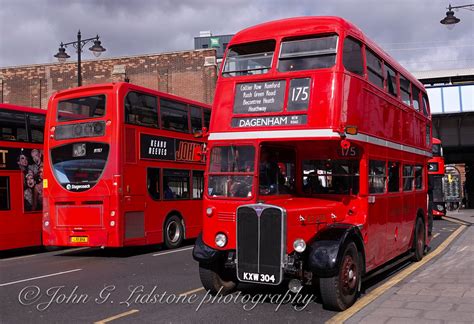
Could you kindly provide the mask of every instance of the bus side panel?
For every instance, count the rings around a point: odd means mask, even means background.
[[[10,202],[10,210],[6,211],[0,211],[0,250],[4,250],[18,248],[41,245],[41,222],[42,214],[39,212],[29,212],[25,213],[23,210],[23,177],[19,171],[15,171],[11,172],[2,172],[1,176],[9,176]]]

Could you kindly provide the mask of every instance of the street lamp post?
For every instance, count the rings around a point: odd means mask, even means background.
[[[88,49],[97,57],[101,56],[102,51],[103,52],[107,50],[101,45],[101,41],[99,41],[99,34],[95,37],[86,39],[81,39],[81,34],[80,29],[77,34],[77,40],[72,42],[65,43],[61,42],[58,52],[55,56],[58,60],[58,61],[62,63],[66,61],[70,56],[66,52],[66,46],[71,45],[76,49],[78,58],[77,65],[78,82],[78,86],[82,86],[81,58],[82,48],[90,41],[94,41],[94,45]]]
[[[446,17],[445,17],[439,22],[442,24],[446,26],[450,30],[454,28],[455,24],[459,23],[460,19],[454,16],[454,11],[451,9],[464,9],[472,11],[474,11],[474,4],[463,5],[457,6],[451,6],[451,4],[449,4],[448,8],[445,8],[449,10],[446,13]]]

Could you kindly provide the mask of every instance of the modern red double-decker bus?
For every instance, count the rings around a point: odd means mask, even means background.
[[[304,285],[319,284],[323,305],[328,309],[343,310],[353,304],[359,294],[362,278],[398,256],[421,260],[427,244],[427,162],[431,152],[431,120],[426,92],[421,83],[352,24],[338,17],[304,17],[269,22],[246,29],[236,34],[229,44],[218,80],[209,134],[203,216],[203,231],[196,241],[193,256],[199,262],[200,276],[204,287],[213,293],[227,294],[233,291],[239,282],[277,285],[288,279],[290,290],[297,291]]]
[[[7,104],[0,104],[0,250],[7,250],[41,245],[41,228],[43,192],[42,188],[43,168],[43,135],[46,112],[44,110]]]
[[[202,137],[197,137],[209,123],[211,110],[209,105],[148,89],[127,83],[112,83],[77,88],[58,92],[50,98],[46,125],[45,162],[43,232],[43,244],[51,246],[66,246],[117,247],[163,243],[170,248],[178,247],[185,238],[195,238],[201,230],[202,222],[201,212],[205,162],[199,155],[205,142]]]
[[[432,146],[432,154],[433,156],[428,162],[429,199],[431,211],[433,216],[439,218],[446,215],[446,208],[444,192],[443,187],[443,179],[445,172],[445,166],[441,141],[436,138],[432,138],[433,145]]]

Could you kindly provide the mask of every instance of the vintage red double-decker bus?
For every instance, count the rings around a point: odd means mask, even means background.
[[[193,256],[199,262],[200,276],[204,287],[214,293],[230,293],[241,282],[277,285],[287,278],[291,290],[296,291],[306,284],[319,284],[323,305],[328,309],[343,310],[353,304],[359,294],[362,277],[404,253],[418,261],[422,258],[427,242],[427,162],[431,152],[431,120],[426,92],[422,84],[348,21],[335,17],[303,17],[270,22],[248,28],[236,34],[229,44],[218,80],[209,135],[204,204],[203,231],[196,241]]]
[[[46,126],[45,159],[43,241],[46,246],[86,246],[117,247],[163,243],[170,248],[178,247],[185,238],[195,238],[201,230],[202,222],[201,214],[205,164],[198,154],[204,144],[204,139],[196,137],[208,125],[211,110],[209,105],[148,89],[127,83],[113,83],[81,87],[56,93],[50,98]]]
[[[43,190],[42,189],[43,167],[43,135],[46,112],[44,110],[7,104],[0,104],[0,250],[4,250],[35,246],[41,246],[41,228]]]
[[[436,138],[432,138],[433,145],[432,146],[432,151],[433,157],[428,161],[429,195],[429,199],[431,211],[433,216],[438,218],[446,215],[446,210],[445,197],[443,187],[443,179],[445,172],[445,166],[441,141]]]

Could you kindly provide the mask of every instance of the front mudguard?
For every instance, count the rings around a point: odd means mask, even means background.
[[[321,231],[317,233],[313,241],[309,246],[307,257],[307,264],[310,270],[318,277],[332,277],[337,275],[342,258],[343,251],[349,242],[354,242],[362,256],[364,264],[365,266],[365,258],[362,235],[358,227],[351,224],[342,224],[333,224],[328,226]],[[364,265],[361,269],[365,269]]]
[[[197,262],[205,264],[209,264],[214,262],[220,258],[223,254],[223,252],[212,248],[208,246],[203,242],[202,237],[202,233],[200,233],[195,242],[195,244],[193,250],[193,257]]]

